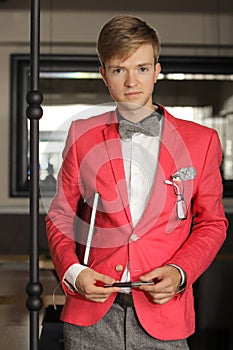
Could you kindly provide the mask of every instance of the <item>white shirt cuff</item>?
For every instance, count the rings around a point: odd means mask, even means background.
[[[64,284],[71,290],[73,291],[77,291],[78,293],[78,290],[75,283],[76,281],[76,279],[80,272],[89,267],[85,266],[78,264],[78,263],[76,264],[71,265],[64,275],[63,280]]]
[[[178,292],[180,292],[184,290],[186,285],[186,274],[183,269],[179,266],[175,264],[169,264],[167,265],[172,266],[178,269],[180,273],[181,277],[181,279]]]

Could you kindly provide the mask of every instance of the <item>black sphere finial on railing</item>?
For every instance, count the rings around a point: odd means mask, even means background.
[[[26,302],[26,304],[27,308],[31,311],[40,311],[43,305],[43,302],[40,296],[42,292],[43,288],[40,282],[36,282],[34,283],[28,283],[26,290],[29,297]]]
[[[28,119],[31,120],[38,120],[42,117],[43,113],[43,111],[41,106],[42,100],[43,102],[43,97],[42,93],[38,90],[33,90],[35,91],[29,91],[27,94],[26,99],[29,106],[27,107],[26,114]]]

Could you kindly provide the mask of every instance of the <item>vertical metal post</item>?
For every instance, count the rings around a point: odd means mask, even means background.
[[[28,105],[26,113],[27,117],[30,121],[30,278],[26,289],[28,296],[26,304],[27,307],[30,312],[30,350],[39,350],[39,312],[43,304],[40,296],[42,292],[42,286],[39,280],[39,254],[38,250],[39,220],[39,120],[42,116],[43,112],[41,106],[43,97],[39,89],[39,60],[40,38],[40,0],[31,0],[31,51],[30,55],[31,59],[30,64],[30,79],[31,83],[30,90],[27,94],[27,99]]]

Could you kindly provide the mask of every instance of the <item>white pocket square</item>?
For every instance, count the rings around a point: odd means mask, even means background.
[[[187,168],[182,168],[178,169],[178,170],[174,175],[173,173],[172,178],[174,178],[178,177],[182,180],[191,180],[195,178],[196,176],[196,169],[192,166],[191,166]]]

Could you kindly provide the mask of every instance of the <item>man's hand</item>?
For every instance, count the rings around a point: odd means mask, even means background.
[[[75,283],[78,290],[81,295],[86,299],[91,301],[98,302],[102,303],[106,301],[110,294],[119,292],[121,289],[118,287],[103,288],[104,284],[111,284],[115,282],[116,281],[112,278],[107,276],[99,273],[89,268],[87,268],[80,272],[76,279]]]
[[[181,280],[181,276],[179,270],[173,266],[166,265],[166,266],[158,268],[140,277],[140,280],[145,281],[157,280],[156,284],[148,286],[144,285],[139,287],[142,291],[148,292],[151,298],[154,303],[163,304],[167,302],[174,297],[178,290]]]

